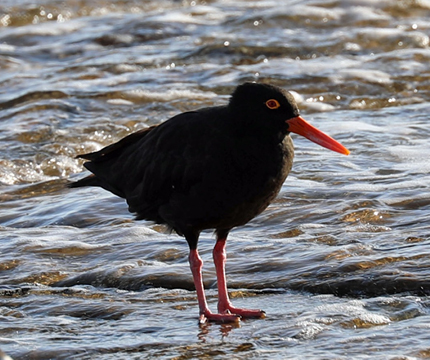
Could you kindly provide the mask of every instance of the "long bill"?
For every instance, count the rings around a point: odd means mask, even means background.
[[[285,121],[289,126],[289,131],[300,135],[326,148],[331,150],[345,155],[349,155],[350,151],[341,144],[315,127],[310,124],[300,116],[298,116]]]

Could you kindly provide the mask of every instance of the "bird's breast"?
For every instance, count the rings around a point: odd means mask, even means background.
[[[244,224],[262,212],[278,194],[287,176],[291,169],[294,153],[291,140],[289,137],[281,143],[273,144],[262,144],[258,147],[246,147],[242,152],[240,158],[235,156],[240,152],[236,151],[231,159],[226,159],[224,176],[219,175],[220,185],[225,179],[225,185],[221,191],[224,195],[225,202],[220,208],[224,209],[228,216],[223,216],[224,221],[233,220],[233,223],[226,224],[226,227],[232,227]]]

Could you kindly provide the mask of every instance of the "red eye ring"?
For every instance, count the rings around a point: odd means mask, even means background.
[[[274,109],[278,109],[280,107],[280,103],[275,99],[270,99],[265,102],[267,103],[265,103],[268,108],[272,110]]]

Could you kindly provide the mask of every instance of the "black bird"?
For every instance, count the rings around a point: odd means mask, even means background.
[[[350,154],[346,148],[305,121],[299,114],[299,110],[293,96],[283,89],[266,84],[244,83],[236,88],[226,106],[210,107],[177,115],[161,124],[138,131],[99,151],[77,156],[90,161],[83,164],[93,174],[69,185],[69,187],[98,186],[126,199],[130,212],[136,213],[138,219],[144,219],[167,225],[186,238],[190,249],[189,261],[197,293],[200,312],[200,322],[211,321],[237,321],[242,317],[265,317],[264,311],[244,309],[233,307],[228,296],[225,272],[226,253],[225,248],[228,233],[233,228],[245,224],[264,210],[277,195],[292,166],[294,151],[289,133],[293,132],[301,135],[320,145],[343,154]],[[214,228],[216,235],[216,244],[213,251],[219,297],[217,313],[211,312],[207,306],[201,272],[203,263],[198,253],[197,247],[200,231]]]

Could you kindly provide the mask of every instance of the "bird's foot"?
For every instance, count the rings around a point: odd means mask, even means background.
[[[200,325],[208,322],[227,323],[236,323],[240,322],[240,320],[241,316],[239,315],[226,312],[227,313],[213,313],[209,311],[205,311],[204,313],[200,314],[199,321]]]
[[[223,314],[225,313],[229,313],[237,315],[241,317],[242,318],[263,318],[267,317],[265,311],[261,310],[253,309],[249,309],[237,308],[230,305],[229,305],[223,309],[219,308],[219,312]]]
[[[209,310],[205,311],[200,315],[199,319],[199,323],[202,324],[209,322],[226,323],[239,323],[242,318],[265,318],[266,314],[263,310],[249,309],[238,308],[231,306],[227,307],[229,308],[224,309],[218,313],[213,313]]]

